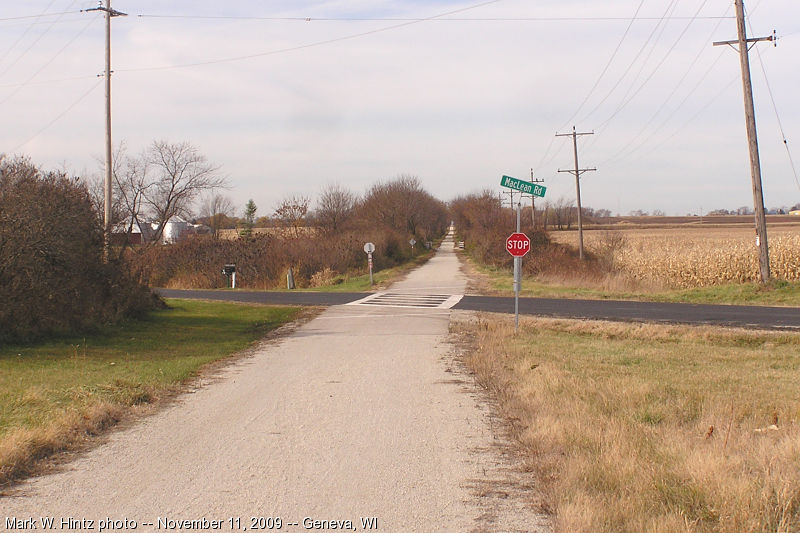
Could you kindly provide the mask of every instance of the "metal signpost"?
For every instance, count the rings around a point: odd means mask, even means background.
[[[409,240],[409,244],[411,245],[412,251],[412,257],[414,254],[414,247],[417,241],[413,238]]]
[[[373,261],[372,254],[375,250],[375,244],[369,242],[364,245],[364,250],[366,254],[367,252],[368,258],[368,264],[370,280],[370,285],[374,284],[373,277]]]
[[[515,332],[518,332],[519,316],[519,294],[521,290],[521,258],[529,252],[531,247],[531,242],[527,235],[521,232],[521,200],[516,207],[517,211],[516,216],[516,232],[509,236],[506,241],[506,249],[514,258],[514,281],[513,281],[515,296]],[[501,186],[511,188],[536,197],[544,197],[546,191],[546,187],[530,182],[504,175],[501,180]]]
[[[519,296],[521,288],[521,258],[530,251],[531,246],[531,242],[527,235],[518,231],[510,235],[506,241],[506,249],[514,258],[514,282],[513,282],[515,297],[515,332],[518,331],[519,317]],[[518,230],[519,229],[520,217],[520,204],[518,204],[517,213]]]

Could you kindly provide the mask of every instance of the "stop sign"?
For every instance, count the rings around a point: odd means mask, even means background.
[[[530,240],[526,234],[517,232],[510,235],[506,241],[506,248],[511,255],[515,257],[521,257],[526,255],[530,250]]]

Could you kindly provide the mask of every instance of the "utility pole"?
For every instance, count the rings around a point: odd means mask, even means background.
[[[503,204],[502,195],[510,195],[510,203],[512,219],[512,225],[513,225],[515,204],[514,201],[514,191],[515,190],[512,189],[499,193],[501,200],[501,211],[504,203]]]
[[[111,112],[111,18],[117,16],[127,16],[127,14],[111,9],[111,0],[106,0],[106,5],[88,9],[83,11],[105,11],[106,32],[105,37],[105,69],[104,73],[105,81],[105,169],[104,196],[104,256],[108,261],[109,253],[111,232],[112,210],[112,144],[111,127],[112,123]]]
[[[759,260],[761,283],[766,284],[770,278],[770,270],[766,221],[763,196],[760,160],[750,70],[749,55],[750,43],[756,43],[762,41],[771,41],[776,44],[775,32],[770,37],[747,38],[743,0],[735,0],[737,20],[738,40],[714,42],[714,46],[727,45],[732,46],[737,44],[740,57],[746,124],[750,158],[752,189],[755,215],[756,235],[756,242],[759,249]]]
[[[556,134],[556,137],[570,136],[573,138],[574,156],[574,170],[563,170],[559,169],[558,172],[567,172],[575,175],[576,183],[576,191],[578,218],[579,246],[579,254],[580,260],[584,260],[584,246],[582,220],[582,210],[580,188],[580,177],[582,173],[598,170],[595,168],[589,168],[581,169],[579,166],[577,144],[577,137],[585,135],[593,135],[595,132],[576,132],[575,126],[573,126],[573,132],[566,134]]]
[[[532,210],[532,231],[536,232],[535,231],[535,197],[532,193],[530,196],[531,200]],[[545,179],[534,179],[534,171],[531,167],[531,183],[543,183]]]

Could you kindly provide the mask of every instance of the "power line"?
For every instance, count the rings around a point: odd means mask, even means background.
[[[84,93],[77,99],[73,102],[63,111],[54,118],[46,125],[25,141],[16,146],[13,150],[14,153],[33,140],[67,114],[76,106],[91,94],[100,84],[102,80],[99,80],[94,83],[89,90]]]
[[[793,174],[795,182],[800,190],[800,181],[793,159],[792,155],[779,113],[777,107],[773,92],[767,74],[764,62],[760,53],[759,47],[755,47],[761,69],[776,118],[783,143],[786,149],[788,157]],[[749,19],[747,20],[751,33],[754,33],[751,25]]]
[[[16,89],[0,101],[0,106],[9,100],[25,87],[29,85],[36,76],[37,76],[46,68],[91,26],[96,21],[90,20],[83,28],[60,49],[46,62],[38,69],[23,83],[16,85]]]
[[[482,7],[503,1],[504,0],[490,0],[484,2],[425,18],[411,20],[397,24],[371,30],[315,42],[258,53],[219,59],[194,62],[190,63],[157,67],[146,67],[127,69],[120,69],[119,72],[138,72],[167,70],[226,63],[240,61],[295,51],[316,47],[359,38],[366,36],[389,31],[409,26],[423,22],[435,20],[449,15]]]
[[[639,94],[663,65],[682,39],[690,27],[694,20],[690,20],[678,37],[666,53],[661,60],[642,83],[634,92],[630,97],[623,101],[620,105],[599,127],[601,129],[605,127]],[[701,11],[708,1],[709,0],[704,0],[700,7],[696,13],[697,15]]]
[[[677,5],[677,0],[671,0],[664,12],[658,19],[658,22],[650,33],[647,39],[640,48],[636,55],[616,82],[600,101],[594,107],[590,112],[583,117],[581,121],[584,121],[593,115],[614,92],[619,86],[639,59],[641,55],[646,49],[648,45],[664,22]],[[553,145],[552,138],[548,148],[538,167],[545,165],[554,160],[563,148],[563,144],[555,154],[549,158],[546,157]],[[576,112],[573,116],[578,114]]]
[[[713,71],[723,56],[722,51],[709,68],[705,72],[698,81],[669,115],[663,119],[659,125],[636,147],[626,154],[622,155],[625,150],[634,143],[647,127],[647,125],[641,130],[639,135],[630,142],[613,156],[599,163],[603,165],[629,157],[644,146],[667,125],[670,121],[683,107],[687,102],[698,90]],[[674,137],[675,133],[669,137]],[[651,120],[648,125],[653,121]]]
[[[17,39],[6,51],[0,58],[0,64],[7,57],[10,52],[14,50],[19,43],[23,40],[28,33],[33,27],[36,22],[40,19],[42,15],[29,17],[37,19],[32,24],[28,25],[26,29]],[[46,7],[44,11],[50,8],[55,1],[56,0],[51,0],[50,4]],[[23,18],[29,18],[28,16]]]
[[[8,17],[0,18],[0,22],[11,21],[23,20],[30,19],[37,19],[47,17],[51,17],[56,16],[60,17],[67,14],[76,14],[80,12],[72,10],[73,11],[68,11],[48,13],[42,13],[38,15],[28,15],[12,17]],[[51,2],[46,9],[47,9],[51,6],[53,2]]]
[[[22,53],[9,65],[3,71],[0,75],[1,76],[5,75],[14,65],[16,65],[53,27],[58,20],[58,19],[49,25]],[[70,7],[75,4],[76,0],[74,0],[70,3]]]
[[[595,82],[585,97],[571,117],[558,129],[560,130],[573,121],[592,95],[607,72],[614,59],[615,59],[621,47],[640,11],[643,5],[645,0],[641,0],[622,36],[611,56]],[[546,159],[553,144],[555,137],[552,137],[547,149],[542,159],[542,163]]]
[[[25,86],[31,86],[52,84],[70,81],[83,80],[98,77],[95,75],[84,75],[82,76],[78,76],[55,79],[36,81],[23,82],[19,83],[5,84],[0,85],[0,88],[13,88]]]
[[[712,105],[719,101],[720,97],[728,91],[739,79],[738,77],[731,77],[729,82],[717,93],[711,98],[693,115],[681,126],[670,135],[654,146],[648,151],[646,155],[653,153],[680,133],[687,127]]]
[[[148,14],[137,14],[138,18],[188,19],[211,20],[276,21],[325,22],[422,22],[426,21],[447,22],[533,22],[602,21],[662,20],[660,17],[572,17],[462,17],[431,18],[361,17],[283,17],[233,16],[173,15]],[[664,20],[688,20],[694,18],[687,16],[671,16]],[[699,19],[715,20],[723,17],[705,16]],[[730,19],[734,17],[724,17]]]
[[[659,30],[672,9],[673,11],[676,5],[676,0],[672,0],[664,12],[646,40],[640,48],[636,55],[622,74],[617,81],[600,101],[595,106],[592,110],[580,120],[585,121],[595,113],[607,100],[616,90],[637,62]],[[657,37],[654,43],[658,41]]]
[[[606,160],[603,164],[616,159],[623,154],[640,139],[647,129],[675,95],[705,52],[706,46],[723,22],[722,17],[712,31],[710,36],[696,55],[680,79],[675,85],[671,92],[636,135],[622,148],[614,155]],[[682,106],[686,102],[688,98],[697,88],[699,83],[684,99],[661,124],[665,124]],[[710,68],[714,68],[722,56],[721,52]],[[708,68],[700,81],[705,79],[712,70]],[[627,156],[639,149],[644,143],[630,151]],[[649,140],[660,128],[659,126],[648,138]],[[725,12],[730,10],[730,5]]]

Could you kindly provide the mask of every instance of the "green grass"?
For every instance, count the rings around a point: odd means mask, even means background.
[[[684,303],[704,303],[742,305],[785,306],[800,306],[800,282],[774,281],[766,286],[752,283],[742,284],[732,284],[688,289],[650,290],[635,291],[627,290],[611,290],[588,286],[591,282],[577,283],[564,282],[556,283],[541,282],[533,278],[525,277],[522,283],[521,296],[528,297],[650,301]],[[478,271],[485,276],[492,293],[498,295],[513,296],[512,270],[486,266],[478,266],[473,262]]]
[[[89,431],[98,424],[104,427],[131,406],[155,401],[176,391],[206,364],[223,359],[243,349],[277,327],[296,318],[301,309],[182,300],[168,300],[169,308],[152,312],[147,318],[105,328],[95,334],[24,345],[0,345],[0,482],[26,471],[32,461],[47,453],[70,445],[76,438],[76,432]],[[31,446],[27,451],[19,447]]]

